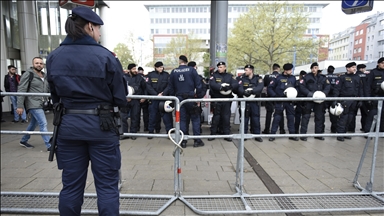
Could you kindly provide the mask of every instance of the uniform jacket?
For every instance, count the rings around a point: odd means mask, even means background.
[[[329,96],[334,97],[333,89],[334,90],[336,84],[339,80],[340,79],[338,75],[334,74],[327,74],[326,76],[331,87],[329,92],[328,95]]]
[[[65,39],[47,58],[47,76],[51,91],[51,96],[54,103],[61,101],[66,109],[95,109],[101,104],[107,104],[114,106],[123,107],[127,105],[126,94],[127,96],[127,86],[123,77],[123,69],[120,62],[113,53],[99,44],[89,36],[87,35],[74,41],[68,35]],[[118,140],[118,136],[115,131],[102,131],[100,128],[100,121],[99,116],[95,115],[81,114],[64,114],[62,120],[58,134],[59,138],[74,140],[84,140],[111,141],[112,137]]]
[[[329,82],[325,75],[324,75],[317,73],[316,77],[312,72],[307,74],[306,74],[302,80],[300,80],[299,91],[302,95],[304,95],[308,97],[312,97],[313,93],[316,91],[321,91],[327,96],[329,93],[331,87]]]
[[[151,71],[153,72],[148,73],[146,81],[146,87],[148,96],[149,95],[157,95],[162,92],[163,92],[163,96],[168,96],[169,94],[168,86],[169,80],[169,73],[165,71],[164,71],[160,73],[156,71]]]
[[[363,96],[366,97],[370,94],[367,91],[366,93],[366,89],[365,87],[367,84],[367,74],[363,73],[365,72],[357,71],[356,74],[357,75],[360,77],[363,87]]]
[[[34,72],[33,68],[32,67],[26,71],[21,77],[19,86],[18,87],[18,92],[27,92],[28,89],[30,72],[31,74],[32,72],[34,76],[30,83],[29,91],[28,92],[31,93],[49,93],[49,86],[47,80],[46,74],[44,72],[40,72],[43,74],[44,78],[40,78],[38,74]],[[17,106],[18,108],[22,108],[27,110],[35,108],[43,108],[43,104],[46,98],[45,97],[37,96],[18,96],[17,99]],[[27,107],[24,107],[24,101],[25,102],[25,106]]]
[[[223,83],[227,83],[231,85],[232,86],[232,90],[235,94],[237,92],[238,86],[238,82],[231,76],[233,75],[225,72],[223,73],[219,73],[217,70],[210,78],[209,84],[210,88],[210,94],[212,97],[213,98],[233,98],[233,96],[232,94],[226,95],[222,95],[220,92],[222,82]]]
[[[126,74],[124,74],[124,77],[126,81],[129,86],[133,87],[134,91],[135,91],[134,95],[145,95],[146,89],[146,83],[142,76],[140,74],[134,75],[130,73]]]
[[[341,74],[339,82],[337,82],[335,86],[334,93],[335,97],[362,97],[363,95],[363,85],[359,75],[355,74],[350,74],[346,73],[342,75]]]
[[[381,82],[384,82],[384,70],[382,69],[375,68],[374,70],[370,71],[370,73],[367,77],[367,84],[365,87],[367,96],[372,97],[384,97],[384,91],[380,88]]]
[[[196,95],[198,98],[202,98],[204,96],[205,92],[203,92],[201,79],[197,73],[197,71],[192,67],[184,65],[181,65],[177,68],[173,69],[170,75],[169,82],[169,91],[170,95],[174,95],[183,99],[190,98],[194,98],[195,96],[195,88],[196,90]]]
[[[252,94],[257,95],[261,94],[262,90],[263,90],[264,84],[262,77],[258,76],[260,75],[253,74],[252,78],[251,79],[247,76],[243,75],[238,78],[238,85],[239,83],[238,90],[238,97],[243,97],[244,93],[247,88],[252,88]]]
[[[6,92],[10,92],[10,76],[8,73],[6,76],[5,74],[4,81],[4,87]],[[16,87],[16,89],[19,84],[20,79],[20,75],[16,74],[15,73],[13,80],[14,83]]]
[[[283,73],[273,80],[272,80],[268,86],[267,91],[269,96],[272,97],[285,97],[284,90],[288,88],[289,87],[295,87],[296,81],[296,80],[295,76],[292,75],[288,76]]]

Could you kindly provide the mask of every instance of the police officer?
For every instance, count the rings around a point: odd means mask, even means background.
[[[316,62],[311,64],[311,73],[309,73],[300,81],[299,90],[300,93],[308,97],[312,97],[316,91],[321,91],[327,96],[330,90],[330,84],[327,78],[323,75],[318,73],[318,63]],[[300,131],[301,134],[306,134],[310,117],[312,110],[313,110],[315,117],[315,133],[319,134],[324,132],[325,113],[324,112],[324,103],[318,103],[311,101],[304,101],[304,109]],[[324,137],[319,136],[314,139],[324,140]],[[305,137],[300,137],[301,140],[305,141],[308,139]]]
[[[264,134],[269,134],[271,125],[272,115],[274,111],[274,102],[270,101],[266,101],[265,104],[266,114],[265,125],[265,129],[261,132]],[[275,63],[272,68],[273,68],[273,70],[272,74],[268,75],[265,75],[264,80],[264,86],[267,87],[268,87],[269,84],[280,75],[279,70],[280,72],[280,67],[279,65]],[[279,125],[280,129],[280,134],[285,134],[284,125],[284,119],[282,118]],[[266,96],[269,97],[269,95]]]
[[[356,119],[357,113],[360,107],[360,110],[361,117],[360,121],[361,125],[360,131],[364,131],[364,127],[368,113],[368,110],[364,101],[362,104],[361,102],[361,106],[355,110],[355,114],[352,119],[350,124],[348,126],[348,132],[350,132],[354,133],[355,131],[356,123]],[[365,91],[365,87],[367,84],[367,74],[365,73],[366,69],[366,65],[364,64],[360,64],[358,65],[357,66],[357,70],[355,74],[359,76],[361,80],[363,85],[363,89],[364,97],[368,95],[366,93]]]
[[[238,83],[239,83],[238,92],[238,96],[241,97],[246,96],[244,97],[249,97],[253,95],[261,94],[261,92],[264,86],[262,77],[258,75],[254,74],[254,65],[246,65],[244,68],[244,75],[240,76]],[[260,134],[260,107],[258,102],[253,101],[251,102],[246,102],[246,107],[244,119],[245,119],[244,126],[244,130],[246,134],[248,131],[248,123],[251,118],[251,134]],[[263,142],[262,138],[256,136],[255,140],[259,142]]]
[[[363,85],[361,80],[359,76],[355,74],[356,70],[356,62],[351,62],[346,65],[347,72],[340,76],[339,82],[335,84],[334,93],[335,97],[363,97]],[[343,113],[341,114],[337,123],[337,133],[346,133],[347,128],[352,119],[355,114],[355,109],[362,104],[362,101],[354,101],[348,100],[341,103],[344,109]],[[338,136],[337,139],[339,141],[344,141],[344,139],[352,139],[349,136],[343,137]]]
[[[65,28],[67,36],[57,49],[51,52],[47,58],[47,77],[51,91],[52,100],[56,106],[59,101],[65,109],[62,118],[56,141],[57,145],[56,151],[58,168],[62,170],[62,179],[63,187],[60,193],[58,206],[60,215],[80,215],[83,202],[89,162],[93,163],[91,168],[94,175],[99,215],[119,215],[119,191],[118,187],[119,177],[119,171],[121,164],[121,157],[119,145],[119,134],[115,128],[113,106],[125,107],[127,103],[126,95],[127,89],[123,76],[123,69],[118,59],[108,50],[99,44],[100,34],[100,28],[103,22],[97,14],[87,7],[80,6],[73,9],[71,14],[66,22]]]
[[[236,81],[232,76],[233,75],[226,72],[226,66],[225,62],[219,62],[217,65],[218,69],[210,78],[209,84],[210,88],[210,93],[212,98],[233,98],[232,91],[236,92],[238,87],[238,83]],[[216,135],[218,131],[219,123],[223,126],[223,135],[229,135],[230,131],[231,102],[230,101],[226,102],[210,102],[213,107],[213,115],[211,127],[211,135]],[[223,138],[227,141],[231,142],[233,140],[230,138]],[[214,138],[208,138],[208,142],[214,140]]]
[[[365,91],[368,97],[384,97],[384,91],[381,87],[383,81],[384,83],[384,57],[381,57],[377,62],[377,67],[371,71],[370,72],[367,78],[367,84],[365,87],[366,89]],[[369,132],[374,116],[378,114],[378,101],[376,100],[374,101],[369,101],[367,104],[369,111],[366,122],[364,130],[366,131],[364,132]],[[379,132],[384,132],[384,113],[382,108]]]
[[[142,111],[144,126],[144,131],[148,131],[149,117],[149,111],[148,109],[149,105],[148,100],[144,99],[140,99],[140,110]],[[146,82],[146,77],[147,77],[144,73],[144,69],[142,67],[138,67],[138,73]],[[145,88],[144,95],[147,95],[147,92]],[[139,129],[140,127],[140,120],[139,122]]]
[[[186,56],[182,55],[179,58],[179,67],[172,70],[171,75],[170,73],[169,88],[170,94],[175,96],[179,98],[180,102],[186,99],[191,98],[195,98],[195,91],[197,98],[202,98],[204,95],[202,88],[201,78],[198,76],[197,71],[192,67],[186,65],[188,61]],[[200,135],[200,109],[195,102],[191,103],[186,103],[181,106],[180,111],[180,128],[184,134],[188,134],[187,128],[187,124],[190,124],[187,120],[191,119],[192,123],[193,135]],[[193,147],[197,147],[204,146],[204,143],[199,139],[194,139],[194,143]],[[181,144],[182,148],[186,148],[187,141],[183,140]]]
[[[334,92],[334,90],[336,83],[339,83],[339,76],[335,74],[334,73],[335,68],[331,65],[327,68],[327,74],[326,76],[330,84],[330,90],[328,94],[329,97],[335,97]],[[337,122],[339,118],[339,117],[332,114],[329,110],[330,107],[333,102],[331,101],[327,101],[325,102],[326,106],[326,110],[327,108],[329,112],[330,123],[331,121],[331,127],[330,129],[332,133],[336,133]]]
[[[123,130],[124,133],[128,133],[128,111],[130,114],[131,124],[130,129],[130,133],[135,133],[139,130],[140,114],[140,100],[142,99],[128,99],[128,105],[125,107],[121,109],[121,114]],[[127,70],[128,68],[128,73],[124,74],[124,77],[126,81],[128,86],[133,88],[134,92],[132,95],[144,95],[146,87],[146,85],[145,81],[138,73],[136,69],[136,64],[132,64],[134,63],[128,65]],[[136,140],[136,137],[131,137],[132,140]],[[121,139],[123,138],[122,136]]]
[[[146,85],[148,95],[163,96],[168,96],[169,91],[168,87],[169,79],[169,72],[164,71],[163,62],[156,62],[154,66],[155,70],[149,73],[147,81],[147,87]],[[157,115],[161,115],[164,124],[167,132],[173,127],[173,120],[172,113],[165,112],[161,113],[159,111],[159,100],[151,100],[151,104],[149,106],[149,133],[154,133],[154,131],[157,119]],[[152,137],[148,137],[148,139],[152,139]]]
[[[290,87],[295,88],[296,78],[292,74],[293,65],[289,63],[283,65],[284,72],[274,80],[270,83],[267,90],[270,97],[286,97],[284,91]],[[290,134],[295,134],[294,121],[294,113],[295,115],[294,107],[292,102],[275,102],[275,109],[273,121],[271,130],[271,134],[276,134],[277,129],[281,120],[283,117],[283,111],[286,111],[288,129]],[[296,137],[289,137],[290,140],[298,141],[299,139]],[[273,141],[276,139],[272,137],[268,141]]]
[[[301,121],[301,120],[303,113],[303,104],[305,104],[301,101],[300,101],[293,102],[296,104],[295,111],[295,124],[294,122],[295,132],[297,134],[299,134],[299,129]],[[300,80],[307,74],[303,69],[301,72],[300,70],[299,78],[295,83],[295,88],[298,89],[299,89]],[[298,93],[297,97],[305,97],[305,95],[304,95],[299,92]]]

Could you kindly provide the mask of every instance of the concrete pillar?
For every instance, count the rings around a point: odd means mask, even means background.
[[[37,15],[35,5],[35,1],[17,1],[18,18],[20,38],[20,48],[21,64],[21,68],[26,69],[30,68],[32,65],[32,59],[37,56],[39,56],[38,44],[38,40]]]
[[[6,41],[5,28],[4,24],[3,7],[3,2],[0,2],[0,22],[1,20],[0,27],[0,42],[1,52],[0,56],[1,62],[0,61],[1,69],[0,67],[1,74],[1,78],[3,78],[8,70],[7,67],[6,58],[7,60],[7,54],[6,49],[7,51]],[[3,88],[3,83],[1,83],[2,85],[1,89],[4,91],[6,90],[4,89]]]
[[[217,12],[216,7],[217,3],[215,0],[211,0],[211,9],[210,28],[210,66],[214,66],[215,67],[217,63],[216,62],[216,46],[215,48],[216,40],[216,22]]]
[[[228,62],[227,61],[227,45],[228,25],[228,1],[218,1],[216,2],[217,6],[216,8],[217,10],[217,34],[216,39],[217,37],[216,46],[216,58],[220,61]]]

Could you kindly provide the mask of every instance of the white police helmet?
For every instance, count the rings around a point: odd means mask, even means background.
[[[127,88],[128,90],[128,95],[133,95],[135,92],[134,88],[132,86],[128,86]]]
[[[334,106],[335,107],[331,106],[329,111],[330,111],[331,114],[337,116],[341,115],[344,110],[341,104],[339,103],[338,103]]]
[[[296,89],[297,88],[292,87],[288,87],[288,88],[284,90],[284,94],[285,94],[287,98],[296,98],[298,93]]]
[[[384,92],[384,81],[383,80],[381,84],[381,88]]]
[[[248,96],[243,95],[244,98],[255,98],[255,96],[256,95],[252,94],[251,95],[247,97]],[[247,88],[246,91],[253,91],[253,88]]]
[[[165,101],[160,101],[159,104],[159,108],[161,112],[167,112],[169,113],[174,111],[174,106],[173,101],[169,100]]]
[[[226,91],[222,90],[219,92],[223,95],[228,95],[232,93],[232,90],[231,89]],[[222,87],[229,86],[231,85],[227,83],[222,83],[221,85]]]
[[[321,91],[315,91],[313,95],[313,98],[315,99],[319,99],[326,98],[326,95]],[[325,101],[323,100],[314,100],[315,104],[316,103],[321,103]]]

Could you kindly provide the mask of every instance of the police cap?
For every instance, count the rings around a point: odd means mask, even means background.
[[[179,60],[181,60],[185,62],[186,64],[188,61],[188,60],[186,56],[184,55],[180,55],[179,58]]]
[[[328,68],[328,70],[334,70],[335,69],[334,66],[330,65]]]
[[[154,66],[155,67],[159,67],[163,66],[163,64],[160,60],[159,62],[156,62]]]
[[[72,14],[76,15],[82,18],[87,21],[88,21],[97,25],[102,25],[104,24],[102,20],[93,10],[88,7],[82,6],[77,6],[79,7],[75,7],[72,11]]]
[[[274,62],[273,67],[274,69],[275,67],[280,68],[280,65],[275,63]]]
[[[316,66],[319,66],[317,62],[315,62],[311,64],[310,69],[311,69]]]
[[[143,71],[145,70],[141,67],[138,67],[138,71]]]
[[[293,68],[293,64],[288,63],[283,65],[283,69],[287,71],[292,69]]]
[[[307,72],[303,70],[301,72],[300,70],[300,75],[302,75],[302,76],[307,74]]]
[[[226,65],[225,62],[224,62],[220,61],[222,62],[218,62],[217,67],[221,66],[219,65],[224,65],[225,66]]]
[[[249,68],[253,70],[254,68],[254,66],[252,65],[246,65],[244,68],[244,69]]]
[[[187,65],[187,66],[194,67],[196,66],[196,62],[192,61],[190,61]]]
[[[127,69],[130,70],[135,67],[137,67],[135,66],[137,65],[132,63],[128,65]]]
[[[364,68],[366,68],[366,65],[364,64],[360,64],[358,65],[357,66],[357,70]]]
[[[344,67],[349,68],[357,65],[356,64],[355,62],[351,62],[345,65],[347,66]]]
[[[382,57],[378,60],[377,64],[378,62],[378,64],[384,62],[384,57]]]

